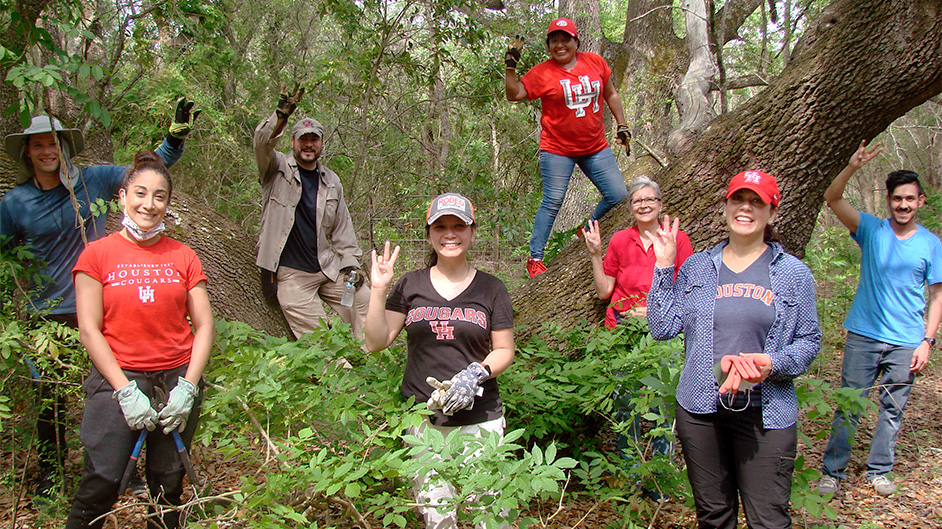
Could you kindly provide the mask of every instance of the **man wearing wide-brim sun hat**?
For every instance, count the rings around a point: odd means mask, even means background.
[[[64,126],[59,120],[46,115],[33,117],[29,127],[21,132],[7,135],[3,145],[6,152],[18,165],[17,185],[0,199],[0,244],[5,249],[26,244],[33,256],[45,264],[39,273],[51,279],[40,285],[30,285],[31,296],[28,310],[77,329],[75,296],[71,272],[86,243],[105,236],[106,215],[92,216],[90,205],[100,200],[109,201],[116,197],[127,168],[122,166],[104,165],[79,168],[70,159],[84,149],[84,139],[80,130]],[[64,441],[64,416],[58,423],[59,432],[57,437],[53,409],[64,410],[64,402],[58,402],[40,412],[38,428],[40,473],[38,492],[48,492],[54,487],[50,477],[55,475],[57,438]],[[156,151],[168,167],[182,156],[184,140],[198,112],[191,112],[193,102],[179,101],[174,122],[166,138]],[[65,446],[63,441],[61,448],[64,460]]]

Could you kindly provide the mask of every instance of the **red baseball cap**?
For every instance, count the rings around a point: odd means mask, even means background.
[[[562,31],[570,35],[575,38],[578,38],[576,26],[572,20],[565,18],[560,18],[551,22],[547,31],[547,35],[548,35],[556,31]]]
[[[750,170],[742,172],[734,176],[729,185],[726,195],[727,200],[735,192],[742,189],[748,189],[753,191],[758,194],[763,201],[777,207],[781,198],[780,192],[776,180],[772,175],[759,171]]]

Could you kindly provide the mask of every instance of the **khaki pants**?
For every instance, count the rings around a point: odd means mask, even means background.
[[[364,324],[370,297],[370,290],[365,285],[355,292],[353,307],[344,307],[340,303],[344,290],[344,279],[339,277],[337,282],[329,280],[322,272],[310,273],[283,266],[277,272],[278,289],[277,296],[282,310],[296,338],[313,331],[327,317],[322,301],[328,304],[340,317],[345,322],[351,325],[355,338],[362,341],[364,337]]]

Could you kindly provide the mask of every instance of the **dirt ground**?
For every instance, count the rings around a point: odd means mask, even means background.
[[[917,382],[907,409],[898,443],[895,473],[899,491],[887,499],[874,493],[864,478],[866,450],[855,449],[849,469],[850,480],[844,482],[842,491],[828,504],[837,511],[837,519],[813,518],[802,512],[793,512],[796,528],[830,527],[911,528],[942,528],[942,372],[942,365],[937,356]],[[18,478],[9,479],[11,458],[18,461],[16,468],[22,468],[24,455],[4,452],[7,479],[0,490],[0,528],[38,529],[64,526],[68,499],[49,503],[32,502]],[[545,526],[552,529],[618,527],[628,527],[614,506],[567,493],[560,510],[557,504],[533,505],[530,514],[546,519],[559,510]],[[216,495],[238,490],[240,476],[256,470],[234,466],[209,448],[195,447],[193,457],[204,479],[211,479],[210,492]],[[695,517],[690,507],[676,501],[656,505],[640,499],[638,506],[648,527],[689,528],[696,526]],[[132,496],[122,496],[106,528],[143,527],[146,508]],[[799,449],[813,469],[819,465],[826,440],[819,440],[810,447],[802,445]],[[338,508],[327,513],[327,519],[321,520],[343,528],[360,527]],[[840,366],[836,354],[830,364],[819,369],[832,385],[838,383]],[[866,446],[876,417],[871,414],[861,421],[858,444]],[[81,472],[81,453],[73,449],[68,466],[70,471]],[[10,446],[9,439],[3,439],[3,446]],[[382,527],[374,519],[372,527]]]

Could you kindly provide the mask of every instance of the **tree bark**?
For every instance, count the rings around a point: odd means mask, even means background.
[[[691,60],[683,80],[677,90],[675,102],[681,115],[681,123],[668,135],[668,150],[675,155],[687,149],[706,125],[717,116],[713,108],[713,91],[718,85],[716,78],[719,72],[715,57],[710,48],[709,15],[706,0],[687,0],[683,1],[686,25],[686,46]]]
[[[812,232],[828,184],[844,166],[861,139],[872,139],[905,112],[942,92],[942,6],[937,0],[881,1],[837,0],[820,13],[794,48],[789,65],[769,86],[735,111],[713,120],[687,152],[654,174],[663,191],[665,213],[681,217],[682,227],[691,237],[695,250],[704,250],[723,239],[726,229],[719,209],[729,178],[745,169],[760,169],[777,176],[783,197],[776,225],[787,250],[801,257]],[[515,290],[511,298],[518,309],[517,322],[532,328],[548,320],[566,326],[584,319],[600,321],[604,303],[594,298],[589,263],[581,239],[564,248],[548,271]],[[632,220],[625,201],[602,220],[606,245],[614,231],[628,226]]]

